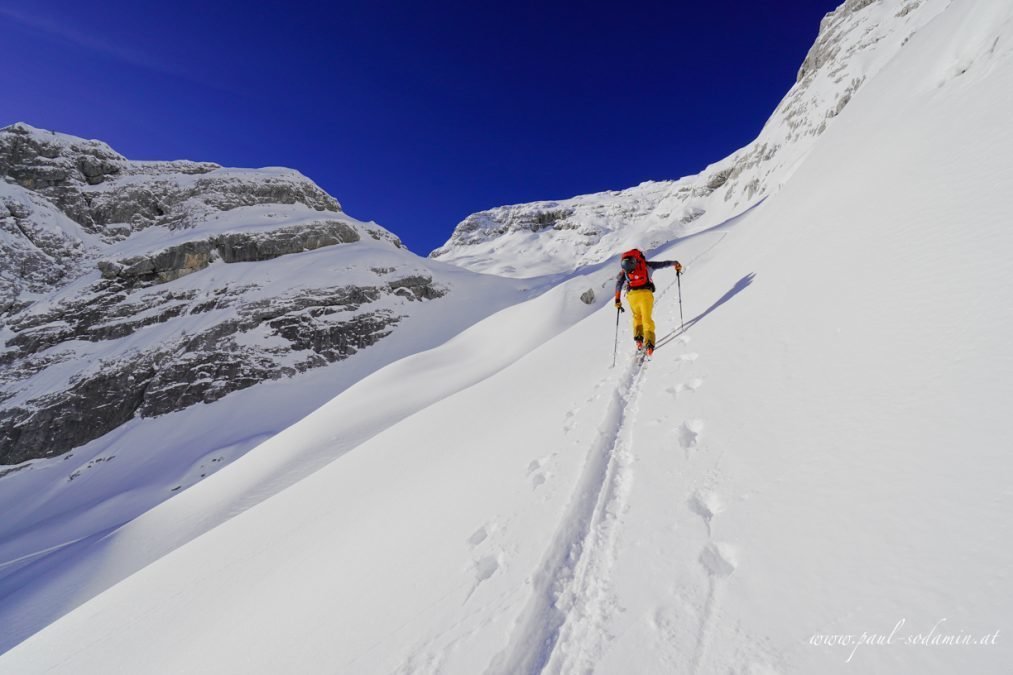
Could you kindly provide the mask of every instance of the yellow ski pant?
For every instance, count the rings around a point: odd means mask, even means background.
[[[654,293],[648,289],[636,289],[627,292],[627,298],[632,312],[633,330],[634,337],[643,337],[646,343],[655,344],[655,326],[652,316]]]

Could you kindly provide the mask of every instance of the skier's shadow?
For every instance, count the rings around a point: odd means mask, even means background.
[[[685,323],[683,327],[678,328],[660,339],[656,345],[656,350],[683,334],[708,315],[727,302],[749,286],[753,281],[755,277],[755,273],[750,273],[737,281],[735,285],[713,304],[700,314]]]

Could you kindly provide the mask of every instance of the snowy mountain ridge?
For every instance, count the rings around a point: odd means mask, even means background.
[[[817,39],[798,72],[798,78],[753,142],[698,174],[673,181],[650,181],[632,188],[565,199],[499,207],[473,214],[459,224],[446,244],[431,253],[430,257],[482,272],[521,277],[569,271],[605,260],[633,246],[649,250],[679,237],[702,231],[748,209],[776,192],[804,162],[820,138],[867,82],[897,55],[912,36],[948,6],[950,0],[849,0],[823,18]]]

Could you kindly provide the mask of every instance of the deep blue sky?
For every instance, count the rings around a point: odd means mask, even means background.
[[[792,82],[825,14],[841,0],[815,0],[606,3],[501,1],[439,2],[282,2],[109,0],[105,2],[0,0],[0,127],[16,121],[105,141],[131,159],[203,159],[234,167],[289,166],[298,169],[340,200],[350,216],[376,221],[400,235],[412,250],[423,255],[447,240],[455,224],[472,212],[504,204],[566,197],[694,173],[753,139]]]

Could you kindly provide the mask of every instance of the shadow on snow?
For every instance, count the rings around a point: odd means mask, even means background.
[[[658,340],[656,347],[658,349],[687,331],[707,316],[730,300],[751,285],[756,276],[755,273],[749,273],[736,282],[734,286],[730,289],[709,307],[697,316],[692,318],[680,327]]]

